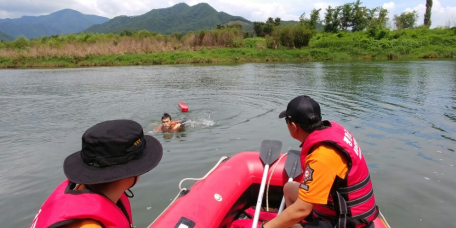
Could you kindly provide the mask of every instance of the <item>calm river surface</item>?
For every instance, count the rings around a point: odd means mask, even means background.
[[[293,64],[256,64],[195,66],[191,65],[63,69],[0,70],[0,227],[28,227],[40,206],[59,183],[65,179],[62,167],[64,158],[81,148],[81,136],[86,129],[99,122],[110,119],[126,118],[136,120],[144,127],[145,132],[158,138],[164,146],[164,157],[157,168],[144,175],[133,189],[136,197],[131,200],[136,227],[146,227],[166,207],[179,191],[178,184],[181,179],[189,177],[202,177],[223,156],[229,156],[244,151],[259,150],[262,139],[274,139],[283,141],[283,152],[298,148],[299,142],[290,137],[284,121],[277,116],[286,106],[289,100],[300,94],[308,94],[321,103],[323,118],[342,123],[356,138],[362,149],[370,169],[378,205],[392,227],[455,227],[456,189],[456,61],[404,61],[366,62],[316,62]],[[159,123],[162,112],[168,112],[176,119],[185,117],[190,119],[190,125],[184,133],[167,135],[150,131]],[[180,113],[176,104],[185,101],[189,107],[189,113]]]

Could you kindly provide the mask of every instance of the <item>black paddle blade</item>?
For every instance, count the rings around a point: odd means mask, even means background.
[[[279,158],[280,153],[282,145],[282,142],[277,140],[263,140],[261,145],[260,152],[260,157],[263,162],[266,166],[271,164]]]
[[[287,156],[285,167],[286,172],[289,178],[293,178],[293,179],[301,174],[302,172],[301,164],[300,159],[300,154],[301,152],[297,150],[289,150]]]

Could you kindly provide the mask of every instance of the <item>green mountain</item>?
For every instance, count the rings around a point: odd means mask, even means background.
[[[147,30],[163,34],[171,34],[175,32],[179,32],[186,33],[190,31],[208,30],[213,29],[219,24],[223,25],[237,21],[249,25],[253,24],[242,17],[236,16],[232,16],[223,12],[217,12],[216,10],[206,3],[201,3],[191,7],[184,3],[180,3],[168,8],[158,9],[154,9],[142,15],[136,16],[118,16],[102,24],[94,25],[84,31],[86,32],[105,33],[119,33],[125,30],[133,31],[140,30]]]
[[[5,41],[11,41],[15,39],[11,36],[1,31],[0,32],[0,40]]]
[[[31,38],[41,37],[47,35],[47,36],[59,34],[63,34],[78,33],[95,24],[103,23],[109,20],[109,18],[92,15],[86,15],[74,10],[68,9],[64,9],[47,15],[39,16],[26,16],[16,19],[0,19],[0,30],[14,37],[17,37],[21,35]]]

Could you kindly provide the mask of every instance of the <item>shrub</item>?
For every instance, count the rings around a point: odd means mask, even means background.
[[[17,49],[25,49],[30,47],[30,40],[24,36],[22,35],[12,41],[11,46],[12,48]]]

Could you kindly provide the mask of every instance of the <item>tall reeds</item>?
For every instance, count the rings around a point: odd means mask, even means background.
[[[158,34],[154,34],[147,31],[140,31],[132,33],[124,33],[120,35],[108,34],[93,34],[89,33],[55,36],[29,40],[24,37],[20,37],[14,41],[6,43],[0,43],[0,58],[5,58],[30,57],[36,58],[51,57],[62,57],[67,56],[80,58],[88,56],[114,55],[125,54],[145,54],[158,52],[179,51],[185,51],[198,49],[202,47],[240,47],[244,38],[242,30],[231,28],[226,29],[207,31],[201,31],[195,34],[191,32],[180,39],[177,35],[166,36]]]

